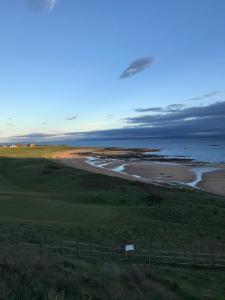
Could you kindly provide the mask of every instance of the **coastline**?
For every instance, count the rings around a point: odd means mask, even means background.
[[[198,184],[199,188],[200,188],[204,190],[210,190],[210,192],[221,195],[225,196],[225,172],[224,170],[222,171],[216,171],[211,173],[207,173],[203,175],[203,180]]]
[[[157,159],[154,155],[155,149],[148,149],[149,156],[145,157],[146,149],[139,149],[136,151],[133,149],[107,148],[91,148],[85,147],[55,154],[53,158],[65,165],[95,173],[118,177],[134,181],[140,181],[142,182],[173,187],[174,186],[198,189],[222,196],[225,196],[225,165],[217,163],[198,162],[190,160],[178,159],[173,158],[169,160],[166,158],[160,157]]]

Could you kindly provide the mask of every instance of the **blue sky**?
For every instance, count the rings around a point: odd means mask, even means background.
[[[224,100],[225,82],[225,0],[122,0],[57,0],[50,6],[44,6],[38,10],[31,9],[27,2],[48,0],[0,0],[0,91],[1,112],[0,129],[0,141],[10,140],[14,136],[24,135],[28,136],[34,133],[51,135],[73,132],[86,132],[136,126],[135,121],[144,115],[176,113],[171,111],[157,112],[142,112],[134,110],[156,107],[166,108],[169,104],[184,104],[179,110],[187,110],[192,106],[197,108],[211,105]],[[153,57],[154,61],[151,67],[127,79],[119,80],[121,74],[132,61],[145,56]],[[79,115],[75,120],[65,120],[74,115]],[[147,126],[153,127],[150,121]],[[199,98],[191,101],[190,98]]]

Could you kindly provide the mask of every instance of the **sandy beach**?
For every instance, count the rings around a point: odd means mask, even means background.
[[[150,162],[146,163],[131,163],[125,166],[125,172],[129,174],[135,175],[152,180],[162,181],[169,182],[173,181],[180,182],[190,182],[194,180],[195,179],[194,175],[187,166],[181,165],[183,164],[173,163],[153,162]]]
[[[158,185],[172,185],[176,184],[178,185],[201,189],[218,195],[225,196],[225,168],[224,164],[193,163],[187,162],[146,161],[142,159],[139,159],[134,155],[133,159],[128,151],[118,150],[110,151],[95,148],[93,149],[88,149],[84,148],[55,154],[53,158],[57,160],[65,165],[96,173],[123,178],[130,180],[157,184]],[[129,159],[123,159],[123,155],[129,156]]]
[[[203,175],[203,179],[198,185],[199,188],[221,195],[225,196],[225,170],[215,172],[207,173]]]

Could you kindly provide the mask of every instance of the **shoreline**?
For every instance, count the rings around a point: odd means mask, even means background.
[[[178,159],[174,159],[171,161],[161,159],[157,161],[154,156],[152,161],[151,159],[152,155],[146,159],[142,151],[147,149],[139,149],[137,154],[133,149],[123,149],[91,148],[87,148],[80,149],[75,149],[55,154],[53,158],[66,165],[91,172],[113,176],[114,176],[134,181],[139,181],[163,186],[199,189],[204,191],[225,197],[225,164],[197,162],[192,160],[185,161]]]

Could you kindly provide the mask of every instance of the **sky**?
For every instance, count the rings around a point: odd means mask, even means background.
[[[0,142],[17,141],[62,140],[66,138],[76,139],[81,138],[133,137],[196,136],[225,136],[225,0],[87,0],[0,0],[0,102],[1,106],[0,131]],[[143,57],[150,57],[152,62],[149,67],[127,78],[119,78],[132,62]]]

